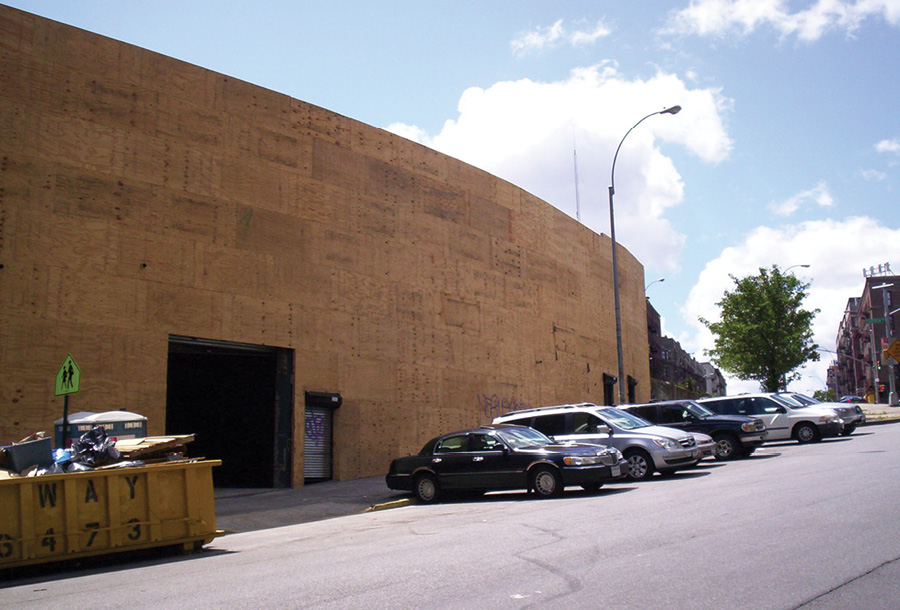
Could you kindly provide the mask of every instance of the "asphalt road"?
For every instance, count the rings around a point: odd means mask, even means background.
[[[217,538],[200,556],[154,557],[130,563],[0,584],[0,608],[40,608],[219,609],[264,608],[439,608],[700,609],[723,608],[821,610],[855,608],[875,610],[900,606],[900,425],[865,427],[851,437],[802,446],[792,442],[767,446],[750,459],[722,464],[705,462],[698,470],[643,483],[611,485],[594,495],[573,489],[557,500],[528,500],[523,493],[491,494],[482,499],[431,506],[419,505]]]

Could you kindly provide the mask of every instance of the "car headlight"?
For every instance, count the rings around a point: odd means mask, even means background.
[[[568,456],[564,458],[564,463],[569,466],[576,466],[591,465],[601,463],[602,456]]]
[[[819,421],[822,423],[829,423],[833,422],[838,423],[844,423],[838,416],[834,415],[822,415]]]
[[[680,446],[672,440],[661,438],[654,438],[653,441],[655,444],[664,449],[672,451],[680,449]]]
[[[742,430],[746,432],[755,432],[756,430],[756,426],[755,422],[746,422],[741,425]]]

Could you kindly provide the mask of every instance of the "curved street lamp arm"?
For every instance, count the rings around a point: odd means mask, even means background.
[[[676,114],[681,111],[681,106],[676,105],[661,111],[651,113],[642,118],[627,131],[620,141],[615,152],[611,168],[610,191],[610,195],[614,194],[614,176],[617,157],[624,142],[627,137],[637,126],[650,117],[660,114]]]

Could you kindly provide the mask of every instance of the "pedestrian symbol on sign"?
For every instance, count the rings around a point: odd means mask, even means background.
[[[56,396],[72,394],[79,392],[80,378],[80,370],[71,355],[68,355],[56,375],[55,392]]]

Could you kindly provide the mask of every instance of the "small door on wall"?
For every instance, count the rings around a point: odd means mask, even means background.
[[[615,405],[614,392],[616,384],[618,380],[617,377],[604,373],[603,376],[603,385],[604,405],[610,406]]]
[[[304,480],[306,484],[330,480],[333,478],[332,462],[333,458],[333,437],[334,411],[340,407],[342,399],[339,394],[307,391],[305,405],[304,464]]]

